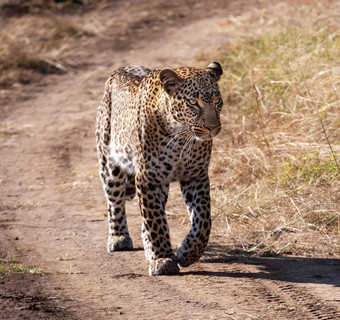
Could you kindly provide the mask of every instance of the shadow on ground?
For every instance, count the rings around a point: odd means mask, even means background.
[[[332,258],[320,258],[285,256],[262,257],[254,255],[250,255],[247,251],[242,252],[240,251],[236,254],[230,254],[225,246],[214,244],[210,244],[200,262],[204,264],[224,264],[236,266],[230,269],[230,271],[222,271],[222,266],[220,271],[202,271],[184,272],[183,275],[188,274],[222,277],[237,278],[264,279],[300,283],[327,284],[340,287],[340,259]],[[236,264],[247,265],[256,265],[259,272],[246,272],[237,268]]]

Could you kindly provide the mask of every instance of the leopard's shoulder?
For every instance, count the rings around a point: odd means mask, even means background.
[[[109,83],[111,84],[115,83],[117,87],[117,89],[124,88],[132,88],[130,89],[138,88],[144,78],[148,76],[152,71],[152,70],[142,66],[125,66],[127,67],[122,67],[117,69],[111,76],[109,79]]]

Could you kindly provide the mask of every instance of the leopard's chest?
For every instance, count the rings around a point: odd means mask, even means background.
[[[208,169],[210,158],[211,143],[196,141],[198,140],[191,140],[181,143],[176,143],[165,146],[166,148],[162,147],[145,157],[145,167],[151,174],[155,175],[160,179],[168,182],[185,180],[197,176],[202,172],[204,172]]]
[[[175,181],[179,181],[192,178],[199,175],[208,169],[210,157],[210,144],[200,142],[195,140],[185,143],[171,143],[165,146],[159,145],[151,149],[145,148],[141,144],[138,148],[136,145],[131,145],[131,141],[124,140],[118,135],[114,135],[110,147],[110,155],[116,163],[126,170],[129,175],[134,175],[138,172],[148,176],[155,177],[158,181],[168,183]],[[151,145],[145,140],[145,145]]]

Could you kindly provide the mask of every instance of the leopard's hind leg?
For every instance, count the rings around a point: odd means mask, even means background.
[[[107,247],[109,252],[121,250],[127,250],[132,249],[133,245],[129,234],[126,220],[125,207],[126,186],[128,179],[127,171],[120,167],[110,155],[111,129],[111,112],[112,108],[111,97],[111,87],[113,78],[111,77],[106,83],[104,95],[98,107],[96,123],[96,137],[99,165],[99,169],[100,175],[108,205],[108,211],[109,233]]]
[[[135,175],[128,175],[128,177],[126,185],[126,189],[125,196],[126,200],[131,200],[135,197],[136,193],[135,179]]]
[[[124,250],[129,250],[133,248],[132,240],[129,235],[125,209],[126,186],[127,174],[123,169],[113,162],[109,160],[109,175],[102,179],[104,187],[104,189],[108,204],[108,213],[109,233],[107,247],[108,252]]]

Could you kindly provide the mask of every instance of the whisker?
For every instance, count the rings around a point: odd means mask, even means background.
[[[182,132],[186,131],[185,128],[181,127],[179,127],[172,133],[171,133],[168,135],[164,137],[163,141],[168,138],[175,136],[182,133]]]
[[[189,149],[188,147],[189,153],[188,151],[189,156],[188,158],[187,165],[189,162],[190,167],[189,165],[189,169],[193,167],[190,164],[192,163],[191,160],[193,148],[193,146],[195,142],[195,138],[193,137],[192,136],[191,143],[189,145]]]
[[[188,144],[190,143],[192,136],[189,132],[185,140],[185,142],[182,148],[180,155],[180,159],[182,158],[183,152]]]
[[[180,138],[185,136],[186,135],[186,131],[184,130],[181,131],[177,133],[176,134],[173,138],[170,139],[166,146],[167,149],[170,144],[171,144],[172,140],[173,142],[176,138],[177,142]]]

